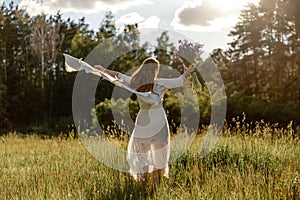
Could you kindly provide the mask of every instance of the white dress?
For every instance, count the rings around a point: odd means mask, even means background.
[[[130,174],[136,179],[142,178],[144,173],[148,172],[149,173],[157,169],[162,169],[164,177],[168,177],[168,164],[170,153],[170,135],[168,122],[162,103],[164,92],[169,89],[182,86],[185,79],[182,75],[177,78],[160,78],[155,81],[153,89],[154,93],[158,95],[161,100],[158,105],[151,105],[142,101],[140,98],[138,98],[140,109],[137,115],[133,132],[130,138],[127,150],[127,160],[130,166]],[[130,84],[131,77],[120,73],[119,74],[118,78],[122,80],[124,84],[129,86]]]

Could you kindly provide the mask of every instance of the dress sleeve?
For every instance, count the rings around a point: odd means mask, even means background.
[[[118,76],[118,78],[124,82],[124,84],[128,86],[129,84],[130,86],[131,77],[121,73],[119,73]]]
[[[158,84],[165,87],[165,88],[170,89],[182,86],[185,80],[184,76],[180,75],[182,76],[180,76],[176,78],[162,78],[158,79]]]

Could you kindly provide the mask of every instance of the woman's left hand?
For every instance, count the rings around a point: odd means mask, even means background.
[[[195,68],[193,65],[188,66],[190,67],[185,67],[184,65],[184,72],[189,73],[190,73],[194,72]]]

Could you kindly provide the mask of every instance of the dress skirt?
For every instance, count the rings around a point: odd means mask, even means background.
[[[130,172],[132,176],[136,179],[142,179],[144,174],[153,172],[154,170],[161,169],[165,177],[168,177],[168,163],[170,155],[170,135],[169,128],[165,112],[162,106],[161,105],[157,106],[153,106],[148,109],[140,109],[137,116],[134,129],[129,141],[127,152],[127,160],[130,166]]]

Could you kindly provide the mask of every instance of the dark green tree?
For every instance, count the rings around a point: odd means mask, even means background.
[[[157,45],[154,51],[154,54],[162,64],[175,67],[174,64],[174,55],[176,48],[172,41],[170,41],[170,38],[167,31],[164,31],[157,39]]]

